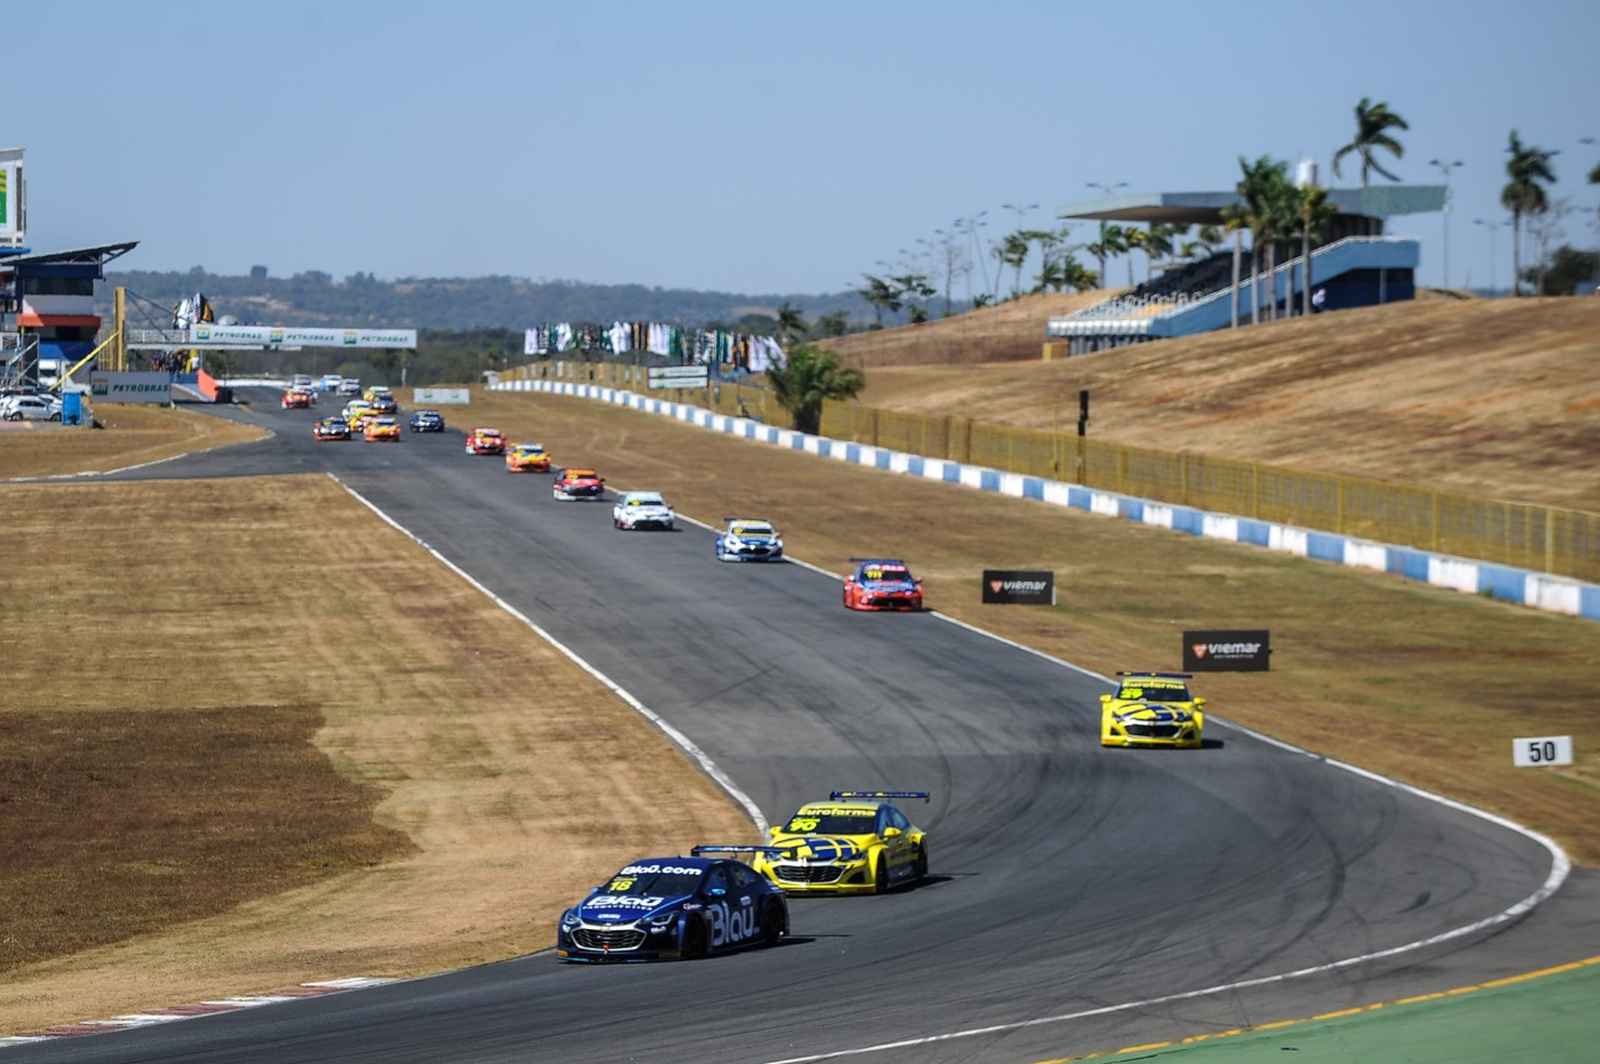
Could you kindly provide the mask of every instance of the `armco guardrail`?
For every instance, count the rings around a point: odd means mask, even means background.
[[[498,391],[538,391],[591,398],[665,416],[743,438],[811,453],[822,457],[1123,518],[1186,533],[1265,547],[1319,560],[1372,569],[1470,593],[1479,593],[1537,608],[1600,620],[1600,586],[1541,572],[1392,543],[1321,531],[1282,521],[1202,509],[1051,478],[1006,471],[949,458],[931,457],[885,446],[805,434],[745,417],[724,415],[709,409],[582,381],[567,381],[512,374],[489,388]],[[946,430],[944,440],[960,440],[963,434]]]

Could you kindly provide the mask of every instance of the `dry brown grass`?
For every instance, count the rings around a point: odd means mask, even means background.
[[[0,575],[0,640],[8,648],[0,717],[6,740],[0,766],[0,895],[5,901],[0,1034],[335,976],[413,974],[514,955],[548,946],[559,910],[609,870],[643,851],[671,851],[707,838],[749,835],[750,823],[668,740],[538,637],[321,476],[127,484],[19,485],[0,488],[12,555]],[[628,750],[630,759],[595,760],[595,750]],[[642,790],[633,758],[654,766]],[[663,765],[681,769],[663,785]]]
[[[1051,293],[1032,295],[946,319],[865,332],[822,342],[820,346],[839,352],[849,365],[861,367],[900,366],[1036,360],[1041,357],[1046,324],[1050,318],[1068,314],[1112,297],[1124,290],[1116,289],[1074,293]]]
[[[259,439],[266,434],[263,429],[210,416],[184,408],[102,403],[93,412],[105,429],[66,428],[56,424],[24,423],[0,428],[0,479],[108,470],[169,457],[183,453]]]
[[[930,606],[1104,673],[1132,667],[1176,667],[1183,627],[1271,627],[1277,649],[1272,673],[1204,676],[1198,683],[1219,714],[1283,738],[1509,815],[1557,835],[1582,862],[1600,861],[1600,626],[1371,574],[1066,510],[868,470],[735,440],[670,421],[581,399],[478,392],[474,413],[513,434],[533,432],[564,461],[592,463],[619,488],[661,488],[684,513],[709,521],[733,511],[759,513],[777,520],[793,555],[842,573],[864,544],[902,554],[927,581]],[[980,570],[984,567],[1046,567],[1058,573],[1062,606],[1052,610],[982,605],[979,601]],[[1579,763],[1572,770],[1538,771],[1511,768],[1510,738],[1538,734],[1575,734]]]
[[[1426,485],[1471,494],[1600,511],[1600,299],[1451,300],[1441,299],[1338,313],[1121,349],[1052,363],[879,369],[869,373],[863,403],[904,411],[963,416],[1042,429],[1074,424],[1078,389],[1092,391],[1092,436],[1117,443],[1195,452]]]

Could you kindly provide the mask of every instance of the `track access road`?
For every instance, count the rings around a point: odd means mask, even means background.
[[[904,808],[930,835],[933,881],[883,898],[791,899],[794,939],[783,947],[687,964],[581,967],[539,955],[359,992],[28,1048],[37,1061],[595,1061],[784,1060],[995,1025],[999,1031],[870,1053],[859,1060],[1029,1060],[1326,1011],[1521,965],[1561,945],[1564,929],[1549,923],[1507,937],[1506,926],[1420,951],[1294,980],[1017,1029],[1007,1026],[1317,966],[1426,938],[1494,915],[1533,892],[1550,872],[1550,855],[1526,836],[1218,725],[1208,730],[1217,745],[1195,752],[1101,750],[1097,742],[1099,680],[932,616],[856,614],[841,609],[839,583],[796,565],[718,565],[708,532],[624,533],[612,530],[608,504],[554,503],[546,476],[509,476],[498,459],[465,456],[459,432],[405,438],[401,444],[315,444],[308,433],[314,411],[278,411],[270,393],[256,393],[256,411],[229,413],[276,428],[276,439],[130,473],[161,478],[327,470],[541,625],[696,741],[774,821],[836,787],[929,789],[933,802]]]

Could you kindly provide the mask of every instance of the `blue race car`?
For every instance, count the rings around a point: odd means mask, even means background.
[[[649,857],[627,865],[559,918],[556,948],[557,957],[573,962],[640,961],[674,958],[691,959],[756,945],[776,945],[789,934],[789,915],[784,893],[742,861],[704,855],[767,851],[767,846],[696,846],[689,857]]]
[[[437,410],[426,409],[415,411],[409,418],[409,430],[414,433],[423,432],[443,432],[445,428],[445,422],[442,416]]]
[[[773,525],[766,520],[750,518],[726,517],[726,529],[716,537],[714,551],[718,561],[778,561],[783,559],[783,542]]]

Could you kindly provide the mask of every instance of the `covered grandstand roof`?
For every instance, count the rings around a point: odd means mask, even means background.
[[[1224,208],[1242,203],[1237,191],[1184,192],[1118,196],[1075,204],[1060,213],[1064,219],[1170,223],[1189,225],[1221,224]],[[1446,190],[1444,185],[1389,185],[1362,188],[1330,189],[1327,198],[1339,214],[1380,219],[1399,215],[1436,212],[1444,209]]]
[[[138,240],[46,253],[12,255],[0,258],[0,265],[9,268],[19,265],[32,266],[66,264],[84,264],[101,265],[129,252],[138,246]]]

